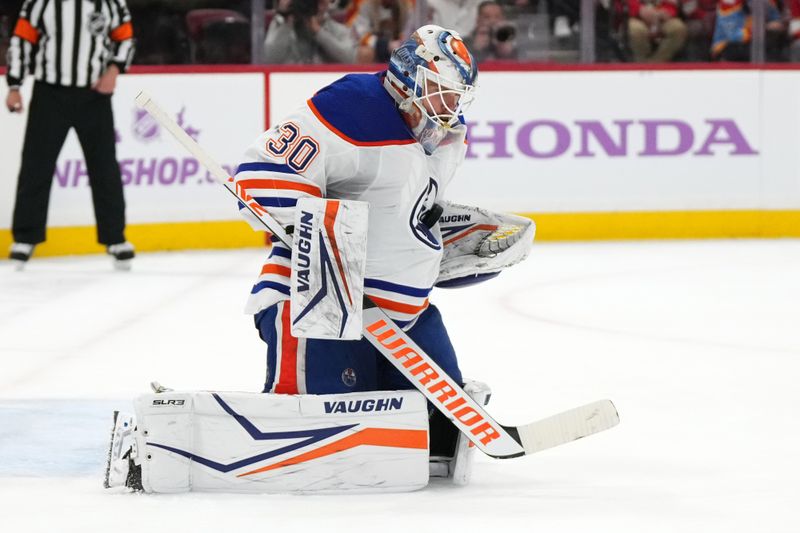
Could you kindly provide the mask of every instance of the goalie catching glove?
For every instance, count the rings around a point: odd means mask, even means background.
[[[475,207],[441,202],[442,214],[439,220],[444,247],[439,276],[436,282],[437,287],[459,287],[481,282],[496,276],[504,269],[520,262],[527,257],[532,246],[535,232],[535,225],[532,220],[514,215],[496,213]]]

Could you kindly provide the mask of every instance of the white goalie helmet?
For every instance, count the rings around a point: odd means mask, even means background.
[[[420,112],[422,119],[413,129],[414,136],[430,152],[450,129],[458,126],[462,115],[474,98],[475,84],[478,72],[477,64],[458,33],[435,25],[427,25],[420,28],[407,40],[391,54],[384,85],[403,111],[407,113],[415,113],[415,108]]]

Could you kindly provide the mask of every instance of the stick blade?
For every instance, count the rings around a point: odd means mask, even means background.
[[[526,454],[534,453],[610,429],[619,423],[619,416],[615,406],[610,400],[601,400],[571,409],[544,419],[517,428],[521,442]]]

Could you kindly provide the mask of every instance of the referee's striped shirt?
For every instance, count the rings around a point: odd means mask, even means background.
[[[24,0],[10,43],[8,53],[7,80],[9,87],[18,87],[27,73],[32,71],[36,80],[55,85],[78,87],[91,87],[110,64],[116,64],[123,73],[130,65],[134,50],[133,30],[129,11],[124,0]]]

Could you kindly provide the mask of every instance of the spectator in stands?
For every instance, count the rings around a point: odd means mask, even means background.
[[[407,38],[407,29],[413,9],[413,0],[353,0],[346,14],[346,24],[351,27],[359,44],[358,48],[357,59],[359,63],[383,63],[388,62],[390,54]]]
[[[702,62],[711,61],[710,51],[715,24],[717,5],[717,0],[681,0],[681,9],[687,26],[688,34],[686,46],[686,58],[689,61]]]
[[[472,33],[475,27],[478,8],[483,0],[427,0],[427,4],[431,10],[431,19],[429,23],[452,29],[459,33],[463,38]]]
[[[548,17],[550,21],[551,29],[555,38],[562,39],[569,38],[573,32],[573,28],[578,26],[580,19],[580,0],[547,0]]]
[[[678,53],[683,49],[687,36],[686,24],[679,18],[679,10],[677,0],[628,0],[629,16],[628,22],[629,42],[634,61],[641,62],[667,62],[673,60]]]
[[[716,60],[745,62],[750,60],[751,32],[752,24],[748,0],[719,0],[717,8],[717,14],[711,52],[712,58]],[[766,6],[766,36],[766,59],[771,60],[781,60],[785,28],[781,19],[781,15],[774,1],[770,0]]]
[[[631,61],[631,57],[628,36],[628,0],[597,0],[595,4],[595,53],[597,62],[624,62]]]
[[[332,19],[329,15],[330,0],[278,0],[275,14],[268,28],[264,45],[264,57],[266,63],[300,63],[304,64],[323,63],[355,63],[357,47],[350,28]]]
[[[800,62],[800,0],[788,0],[788,5],[790,16],[788,27],[788,36],[791,41],[791,44],[789,50],[789,60],[793,62]]]
[[[516,27],[506,17],[502,7],[495,0],[485,0],[478,7],[475,29],[465,40],[476,61],[517,59],[518,54],[516,43]]]

